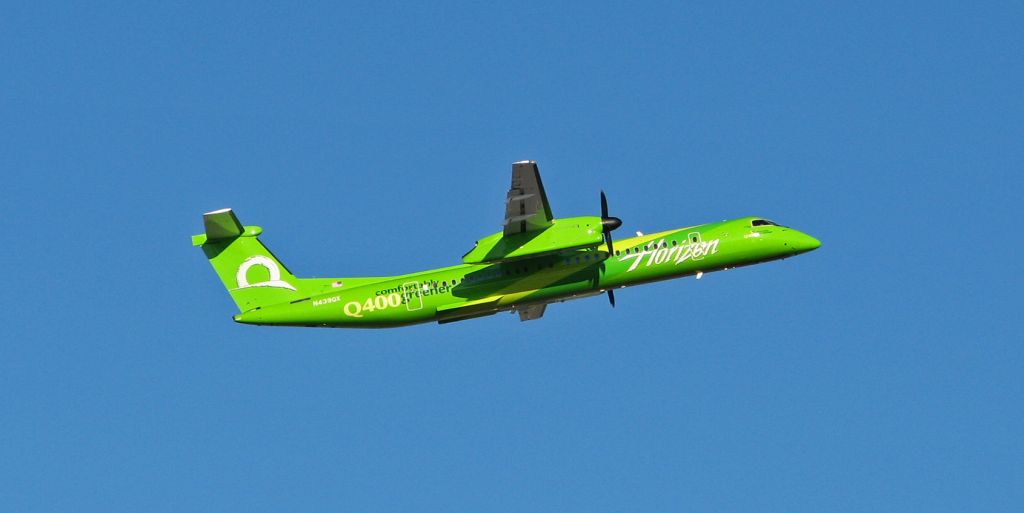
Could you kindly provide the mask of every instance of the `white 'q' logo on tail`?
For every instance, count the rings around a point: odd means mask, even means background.
[[[239,289],[254,287],[268,287],[289,289],[295,291],[295,287],[281,279],[281,272],[279,266],[271,259],[265,256],[254,256],[245,260],[239,268],[236,275],[236,279]],[[266,268],[269,274],[269,279],[266,281],[249,284],[247,277],[247,273],[250,268],[257,265]]]

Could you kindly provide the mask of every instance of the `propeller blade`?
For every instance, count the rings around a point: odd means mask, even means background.
[[[613,308],[615,307],[615,298],[614,294],[612,290],[608,290],[607,292],[610,303]]]
[[[600,192],[601,208],[601,221],[604,238],[610,254],[614,254],[614,250],[611,237],[610,232],[621,226],[622,222],[621,220],[615,217],[609,217],[608,212],[608,205],[606,196],[603,190]]]

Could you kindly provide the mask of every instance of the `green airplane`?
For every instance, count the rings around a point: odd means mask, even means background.
[[[514,162],[511,186],[507,195],[503,230],[481,239],[463,257],[460,265],[389,277],[323,278],[297,278],[257,239],[263,230],[257,226],[243,226],[230,208],[204,214],[205,233],[191,237],[194,246],[200,246],[241,312],[233,317],[238,323],[283,326],[378,328],[403,326],[434,321],[445,323],[491,315],[503,311],[517,312],[522,322],[541,318],[548,304],[604,294],[615,307],[614,289],[681,277],[692,276],[786,258],[819,248],[820,242],[809,235],[756,216],[670,230],[613,241],[610,233],[622,224],[620,219],[609,216],[606,196],[601,192],[601,215],[555,219],[552,213],[535,161]]]

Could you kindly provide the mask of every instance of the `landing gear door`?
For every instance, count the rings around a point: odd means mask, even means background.
[[[423,308],[423,299],[422,295],[423,291],[419,282],[415,281],[403,283],[403,298],[405,301],[408,311],[416,311]]]

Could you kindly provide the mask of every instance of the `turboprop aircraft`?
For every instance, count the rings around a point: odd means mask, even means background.
[[[259,241],[260,226],[243,226],[230,208],[204,214],[205,233],[191,237],[194,246],[201,247],[241,312],[233,317],[239,323],[258,325],[377,328],[402,326],[435,321],[445,323],[491,315],[503,311],[517,312],[522,322],[541,318],[548,304],[604,294],[615,307],[614,289],[675,278],[693,276],[786,258],[819,248],[820,242],[812,236],[756,216],[675,229],[613,241],[610,233],[623,223],[618,218],[609,216],[606,195],[601,191],[601,216],[554,218],[537,166],[532,160],[513,163],[511,184],[506,200],[503,230],[480,239],[462,258],[462,263],[454,266],[389,277],[297,278]]]

